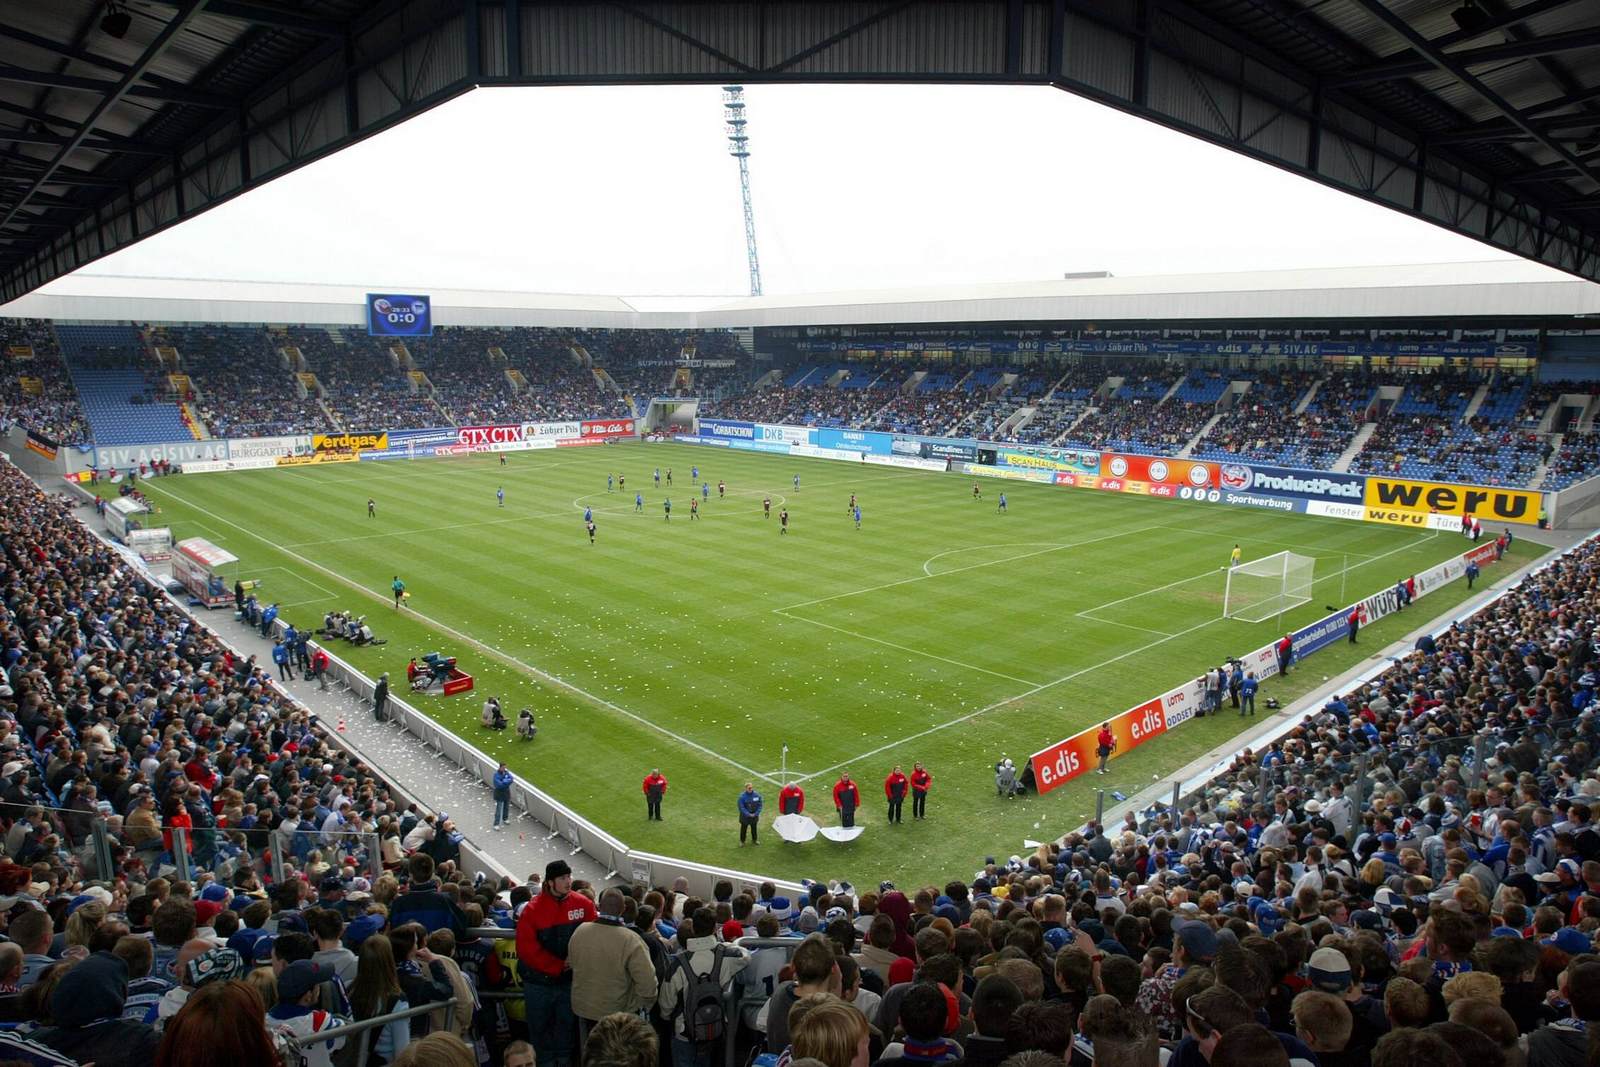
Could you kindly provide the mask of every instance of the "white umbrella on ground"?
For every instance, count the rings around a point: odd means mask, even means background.
[[[819,831],[818,825],[809,817],[799,814],[790,813],[782,815],[775,819],[771,826],[783,841],[794,843],[804,843],[816,837]]]
[[[831,826],[819,828],[822,835],[832,841],[839,842],[846,842],[854,840],[863,833],[864,827],[859,826],[851,827],[835,827]]]

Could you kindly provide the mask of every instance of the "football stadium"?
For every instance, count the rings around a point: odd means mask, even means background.
[[[779,1066],[1281,1064],[1371,1067],[1600,1063],[1600,728],[1595,721],[1600,555],[1600,9],[1570,0],[1291,0],[917,4],[587,5],[489,0],[24,0],[0,22],[0,750],[0,1060],[42,1064]],[[878,174],[855,145],[901,160],[918,122],[976,162],[1040,115],[1057,115],[1072,145],[1039,146],[1033,174]],[[1116,269],[1066,270],[1037,250],[1071,231]],[[436,226],[413,226],[434,181],[453,182]],[[1028,202],[1056,170],[1080,205]]]

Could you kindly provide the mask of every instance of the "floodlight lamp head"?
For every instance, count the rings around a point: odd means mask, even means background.
[[[104,14],[99,23],[100,29],[109,36],[118,39],[124,38],[131,27],[131,16],[118,0],[107,0]]]
[[[1479,5],[1478,0],[1465,0],[1462,6],[1452,11],[1451,17],[1461,31],[1469,33],[1475,33],[1481,31],[1491,20],[1491,16]]]

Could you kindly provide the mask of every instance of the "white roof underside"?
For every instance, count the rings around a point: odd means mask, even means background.
[[[760,297],[640,297],[430,289],[437,326],[537,326],[682,329],[736,327],[984,322],[1357,319],[1600,316],[1600,284],[1562,276],[1539,264],[1515,261],[1183,275],[1138,276]],[[257,323],[364,326],[364,296],[370,292],[417,292],[418,286],[351,286],[99,276],[79,273],[60,280],[0,308],[0,316],[82,321]]]

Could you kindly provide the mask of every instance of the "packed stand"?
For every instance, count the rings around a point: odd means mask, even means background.
[[[213,437],[236,438],[319,432],[327,427],[327,417],[314,397],[305,396],[278,351],[276,336],[257,327],[200,326],[192,327],[164,327],[152,333],[152,344],[173,346],[179,354],[179,370],[190,377],[195,394],[188,398]]]
[[[1010,436],[1015,442],[1027,444],[1049,444],[1055,442],[1084,415],[1107,380],[1115,371],[1108,361],[1086,360],[1070,365],[1046,385],[1047,395],[1039,397],[1034,414]]]
[[[893,397],[892,391],[884,388],[848,389],[825,385],[789,387],[779,385],[758,390],[739,396],[699,405],[701,414],[708,417],[721,417],[769,423],[849,428],[857,428]]]
[[[293,328],[287,330],[287,343],[299,349],[309,370],[316,374],[323,391],[321,398],[345,430],[358,431],[432,427],[446,424],[445,415],[429,396],[412,390],[412,384],[383,340],[336,328]]]
[[[899,390],[861,425],[863,429],[934,436],[947,436],[971,414],[976,404],[972,392],[958,386],[965,373],[945,370],[926,371],[909,392]],[[899,377],[898,371],[887,376],[892,379]]]
[[[1546,491],[1558,491],[1600,474],[1600,435],[1592,431],[1588,433],[1568,433],[1563,438],[1561,447],[1550,464],[1543,482],[1540,488]]]
[[[1318,377],[1314,372],[1289,371],[1275,373],[1259,372],[1247,392],[1240,396],[1197,444],[1193,453],[1197,458],[1222,461],[1242,459],[1272,464],[1291,464],[1298,458],[1300,422],[1293,410]]]
[[[76,389],[58,348],[51,324],[47,320],[25,319],[2,319],[0,323],[0,423],[17,423],[61,444],[74,444],[89,440],[89,425],[79,402]],[[24,390],[20,378],[37,378],[41,389],[36,393]]]

